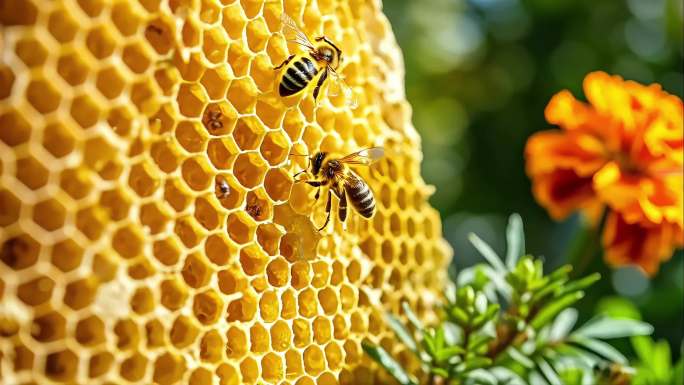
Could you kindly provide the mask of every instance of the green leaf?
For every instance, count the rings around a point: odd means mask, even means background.
[[[405,345],[412,351],[416,354],[418,351],[417,346],[411,334],[404,326],[400,320],[391,314],[387,314],[387,320],[390,327],[401,341]]]
[[[576,322],[578,317],[578,311],[572,308],[568,308],[564,310],[557,316],[552,325],[549,334],[549,341],[558,341],[566,337],[570,332],[574,326]]]
[[[645,366],[649,367],[653,366],[652,360],[653,358],[654,341],[650,338],[645,336],[636,336],[631,338],[632,346],[636,353],[639,359]]]
[[[462,347],[458,346],[452,346],[444,348],[437,351],[435,355],[436,362],[442,362],[447,360],[456,355],[465,353],[465,351]]]
[[[589,338],[597,338],[606,339],[626,337],[641,335],[650,335],[653,331],[653,327],[649,324],[639,321],[631,319],[616,319],[604,316],[599,316],[589,321],[577,330],[574,334],[578,336]]]
[[[511,271],[515,266],[519,257],[525,254],[525,240],[522,220],[519,214],[515,213],[510,216],[506,232],[507,242],[506,265]]]
[[[550,322],[562,311],[576,302],[584,296],[584,292],[573,292],[556,299],[541,310],[529,324],[537,331]]]
[[[623,365],[627,365],[627,359],[617,350],[610,345],[600,340],[593,339],[574,335],[569,338],[569,341],[573,342],[611,361],[611,362],[618,363]]]
[[[362,344],[364,351],[372,358],[382,366],[402,385],[418,385],[416,381],[412,380],[410,376],[404,371],[400,364],[393,359],[382,347],[370,344],[364,341]]]
[[[484,325],[487,322],[494,319],[498,313],[500,309],[500,304],[490,304],[487,308],[485,312],[474,319],[472,325],[474,329],[478,329]]]
[[[506,272],[507,270],[501,259],[491,247],[474,233],[469,233],[468,238],[471,243],[478,251],[490,264],[496,271],[502,272]]]
[[[491,365],[493,361],[489,358],[485,357],[474,357],[470,359],[469,359],[464,362],[464,371],[469,371],[473,370],[487,367]]]
[[[653,354],[653,363],[652,368],[654,373],[658,379],[663,380],[669,380],[672,373],[671,360],[671,354],[670,347],[667,341],[661,340],[655,343]]]
[[[478,333],[480,334],[476,334],[471,337],[468,343],[467,349],[470,350],[476,350],[485,344],[493,339],[494,337],[484,334]]]
[[[551,385],[563,385],[563,384],[555,370],[547,361],[540,357],[535,361],[540,371],[547,380]]]
[[[403,309],[406,316],[409,321],[413,326],[415,329],[423,331],[424,327],[422,323],[412,310],[408,303],[406,302],[402,302],[402,309]]]
[[[534,367],[534,362],[529,358],[521,352],[511,345],[506,351],[510,357],[524,367],[530,369]]]
[[[460,326],[466,328],[469,324],[469,318],[466,312],[459,308],[459,307],[454,306],[449,309],[449,314],[454,322]]]
[[[561,295],[572,292],[582,290],[592,285],[596,282],[600,280],[601,276],[599,273],[595,273],[580,279],[569,283],[560,291],[559,295]]]

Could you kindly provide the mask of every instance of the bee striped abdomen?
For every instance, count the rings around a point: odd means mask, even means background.
[[[307,57],[302,57],[290,63],[284,73],[279,86],[279,92],[280,96],[290,96],[300,91],[305,88],[318,72],[317,68],[313,61]]]
[[[354,176],[349,178],[349,179],[345,185],[346,192],[353,206],[359,214],[366,218],[370,218],[374,214],[375,208],[375,200],[372,192],[366,183],[359,178]]]

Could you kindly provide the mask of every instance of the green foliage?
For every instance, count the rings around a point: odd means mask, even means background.
[[[626,367],[628,359],[604,340],[650,334],[653,327],[638,320],[627,318],[616,318],[605,315],[594,318],[576,329],[577,311],[570,307],[584,296],[584,290],[599,279],[598,273],[575,281],[569,277],[571,266],[564,266],[545,275],[542,260],[525,254],[522,221],[514,214],[510,219],[507,234],[508,251],[505,263],[491,247],[474,234],[469,237],[472,243],[488,262],[462,271],[445,295],[445,301],[442,307],[443,321],[434,327],[425,327],[405,303],[403,308],[408,324],[404,325],[396,315],[387,315],[388,323],[398,338],[421,362],[424,371],[430,375],[431,382],[455,385],[484,384],[581,385],[602,383],[616,385],[632,376],[632,369]],[[380,347],[364,343],[364,349],[403,385],[417,383]],[[651,353],[660,348],[643,345],[644,352]],[[660,374],[666,368],[658,368]]]

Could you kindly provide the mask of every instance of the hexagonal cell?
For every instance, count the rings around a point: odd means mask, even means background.
[[[155,382],[161,385],[168,385],[177,383],[185,371],[186,366],[184,357],[169,353],[163,353],[154,363],[154,372],[152,376]]]
[[[188,381],[189,385],[209,385],[213,384],[213,373],[207,369],[202,367],[197,367],[199,368],[194,369],[190,375]]]
[[[18,220],[20,213],[21,203],[17,197],[8,190],[0,190],[0,226],[8,226]],[[5,253],[8,253],[12,250],[5,250],[5,247],[9,247],[11,244],[6,243],[2,248],[3,262],[5,257]]]
[[[62,52],[57,62],[57,72],[68,84],[75,86],[84,82],[90,70],[89,66],[77,50],[68,50],[68,49]],[[52,99],[57,99],[57,97],[52,97]],[[54,104],[59,103],[57,102],[59,101],[51,103]]]
[[[240,371],[242,376],[243,384],[255,384],[260,375],[259,371],[259,367],[256,361],[250,357],[246,357],[240,364]]]
[[[275,131],[267,133],[261,145],[260,150],[263,157],[273,166],[280,164],[287,159],[290,149],[289,141],[281,131]]]
[[[151,64],[153,59],[149,58],[151,54],[145,46],[139,42],[132,42],[123,47],[122,60],[132,72],[139,74],[144,73]]]
[[[140,341],[140,334],[136,324],[132,321],[128,319],[118,320],[114,327],[114,332],[117,337],[116,347],[120,350],[128,350],[133,349],[137,347]]]
[[[191,318],[181,315],[175,319],[169,333],[169,338],[171,342],[176,348],[181,349],[186,347],[195,342],[198,334],[199,334],[199,329]]]
[[[223,347],[227,345],[227,344],[222,338],[218,331],[214,330],[209,330],[201,339],[199,345],[199,356],[201,360],[206,362],[213,363],[217,362],[222,359],[223,353],[222,355]]]
[[[76,326],[75,337],[80,344],[84,346],[94,346],[105,342],[105,326],[102,320],[96,316],[92,315],[83,319],[79,320]]]
[[[243,357],[247,352],[247,337],[244,331],[238,327],[233,326],[227,331],[226,338],[227,336],[226,353],[227,357],[233,359],[238,359]]]
[[[124,360],[121,364],[120,370],[119,372],[122,378],[128,381],[136,382],[141,380],[145,374],[147,365],[149,361],[141,354],[136,352],[132,355]]]
[[[303,319],[295,319],[292,324],[293,340],[294,346],[300,348],[307,346],[311,343],[311,331],[310,326],[308,321]]]
[[[170,278],[163,281],[160,285],[161,296],[160,297],[160,302],[163,306],[172,311],[180,309],[186,301],[188,297],[188,292],[182,282],[174,278]]]
[[[131,169],[128,182],[129,186],[141,197],[145,197],[149,196],[155,192],[159,185],[159,181],[160,179],[156,172],[154,172],[152,166],[145,162],[134,165]]]
[[[34,222],[43,228],[48,231],[54,231],[62,227],[64,224],[66,214],[66,210],[59,201],[50,199],[36,204],[33,208],[33,214],[32,218]]]
[[[176,240],[172,238],[169,238],[160,240],[154,242],[153,247],[153,254],[156,259],[163,264],[167,266],[172,266],[176,264],[179,260],[180,256],[180,246]]]
[[[154,308],[156,303],[154,294],[148,287],[144,286],[136,289],[131,298],[130,303],[130,308],[136,313],[142,315],[151,312]]]
[[[193,312],[195,316],[199,321],[201,323],[205,325],[209,325],[217,322],[223,310],[223,302],[217,293],[212,290],[195,295],[193,306]]]
[[[79,27],[78,23],[68,11],[62,7],[57,7],[49,14],[47,29],[58,42],[63,43],[70,41],[73,39]]]
[[[271,345],[272,349],[278,352],[285,351],[290,345],[292,341],[292,336],[289,325],[285,322],[281,320],[278,320],[271,326],[270,331],[270,335]]]
[[[309,288],[306,288],[299,293],[298,300],[298,311],[301,316],[305,317],[310,318],[314,316],[318,313],[318,301],[316,297],[315,291]]]
[[[313,334],[315,342],[319,345],[323,345],[332,339],[332,329],[330,321],[326,318],[318,316],[314,319],[312,327],[313,329]]]
[[[279,168],[271,169],[266,173],[264,181],[264,187],[271,200],[278,202],[284,202],[289,198],[291,189],[293,182],[292,177],[286,172]]]
[[[128,266],[127,273],[129,277],[135,280],[141,280],[152,277],[156,272],[156,270],[149,260],[145,259],[138,259],[132,264]]]
[[[206,234],[193,217],[188,216],[177,219],[174,229],[175,233],[186,248],[194,248],[200,241],[206,237]]]
[[[113,354],[109,352],[99,352],[90,357],[88,365],[88,376],[91,378],[95,378],[100,376],[108,372],[114,360]]]
[[[237,321],[241,321],[245,322],[253,319],[257,309],[257,301],[254,295],[248,292],[245,292],[242,298],[232,301],[228,306],[226,319],[228,322]]]
[[[98,105],[90,95],[81,95],[74,98],[71,105],[70,114],[73,118],[82,128],[86,129],[96,124],[100,118],[101,112]]]
[[[172,34],[172,27],[168,25],[166,21],[158,18],[150,21],[145,29],[145,37],[150,44],[158,54],[165,54],[173,47]]]
[[[164,325],[158,320],[154,319],[146,323],[145,327],[147,343],[148,348],[161,347],[167,344],[165,334]]]
[[[61,98],[60,92],[56,88],[50,81],[40,76],[35,76],[28,85],[26,91],[26,100],[39,112],[45,114],[53,111],[58,108]]]
[[[250,329],[250,349],[252,353],[260,354],[264,353],[268,350],[270,343],[269,338],[269,334],[265,327],[259,323],[255,323]]]
[[[196,158],[190,158],[185,160],[181,166],[181,173],[184,180],[190,188],[196,191],[202,191],[208,188],[212,181],[213,172],[212,172],[211,168],[201,156]]]
[[[95,277],[88,277],[70,283],[66,286],[63,300],[64,304],[75,310],[80,310],[90,305],[93,301],[96,295],[99,284]]]
[[[250,189],[255,187],[263,182],[265,173],[268,169],[268,167],[261,157],[257,154],[253,153],[242,153],[237,158],[234,165],[234,174],[238,181],[246,188]]]
[[[45,373],[47,377],[54,381],[67,382],[74,381],[78,367],[78,356],[70,350],[61,351],[48,354],[45,361]]]
[[[206,104],[208,103],[208,99],[202,87],[198,85],[189,83],[185,83],[180,86],[178,93],[177,101],[180,111],[184,116],[192,118],[200,117]]]
[[[76,242],[71,239],[66,239],[59,242],[52,246],[51,259],[52,264],[63,272],[68,272],[78,267],[81,263],[84,250]]]
[[[259,120],[253,117],[249,117],[240,118],[237,123],[232,135],[237,145],[244,151],[248,151],[257,149],[265,134],[265,128]]]
[[[16,160],[16,178],[27,187],[34,190],[44,186],[47,182],[49,176],[49,172],[47,168],[32,156],[28,156],[28,157]]]
[[[108,256],[98,253],[93,256],[91,267],[93,274],[100,282],[104,283],[108,282],[112,280],[116,274],[118,269],[118,263],[113,262],[113,257]]]
[[[79,6],[84,13],[89,16],[93,18],[97,17],[102,12],[105,7],[105,2],[98,0],[77,0]]]
[[[267,93],[271,91],[275,88],[275,83],[278,78],[276,75],[279,73],[274,71],[274,67],[271,63],[271,61],[267,55],[262,53],[263,54],[258,54],[251,60],[250,71],[250,76],[254,81],[260,92]],[[257,101],[257,114],[259,114],[258,109],[261,101]],[[269,125],[270,128],[278,128],[278,126]],[[281,103],[280,108],[283,107]]]
[[[110,218],[115,221],[121,220],[127,217],[131,205],[130,198],[120,189],[103,191],[100,197],[100,205],[107,210]]]
[[[265,47],[267,41],[271,34],[268,30],[266,24],[262,18],[256,18],[251,20],[247,25],[246,31],[247,43],[251,51],[257,53],[262,51]]]
[[[118,252],[120,256],[126,259],[131,259],[141,254],[143,247],[143,236],[137,228],[128,226],[124,226],[116,230],[112,238],[112,246],[114,250]]]
[[[112,21],[122,36],[129,36],[135,34],[137,31],[141,22],[141,17],[137,11],[133,9],[130,5],[124,2],[114,4],[111,11]]]
[[[222,18],[223,26],[228,34],[232,39],[240,39],[245,28],[246,22],[246,18],[240,5],[236,2],[230,6],[224,7],[222,13]]]
[[[47,313],[34,318],[33,323],[31,326],[31,335],[37,342],[49,342],[59,340],[64,338],[66,334],[66,328],[65,330],[66,321],[63,315],[53,311]]]
[[[178,212],[182,212],[190,203],[190,197],[185,184],[173,179],[168,179],[164,187],[164,197],[166,201],[174,209]]]
[[[181,273],[186,283],[193,288],[199,288],[204,286],[208,283],[210,278],[213,273],[208,261],[199,253],[193,253],[187,257]]]
[[[276,292],[272,290],[269,290],[262,293],[259,302],[259,309],[261,317],[264,322],[272,322],[276,321],[280,312],[279,305],[279,301]]]
[[[58,122],[47,123],[43,132],[43,147],[55,157],[59,158],[67,155],[73,151],[75,143],[75,139],[70,129],[61,122],[57,121]]]
[[[289,378],[295,378],[299,376],[303,373],[302,354],[298,351],[292,349],[285,352],[286,377]]]
[[[270,383],[276,383],[283,378],[283,362],[281,358],[277,355],[273,353],[268,353],[262,358],[261,362],[262,372],[262,376],[264,380]]]
[[[253,240],[256,226],[252,218],[242,212],[237,212],[229,215],[227,222],[227,228],[230,238],[234,241],[240,244],[245,244]]]
[[[231,267],[230,269],[221,271],[217,275],[219,288],[223,294],[232,294],[244,290],[247,286],[247,279],[243,274],[241,270],[236,267]]]
[[[239,112],[243,114],[254,113],[256,102],[259,91],[256,86],[250,78],[244,77],[233,80],[226,95],[230,102],[236,109]]]
[[[225,62],[226,58],[228,43],[227,45],[228,40],[224,29],[220,28],[210,28],[212,29],[205,30],[203,34],[203,47],[202,47],[205,57],[211,62],[217,64],[221,64]]]
[[[205,70],[206,66],[203,56],[200,52],[192,52],[190,55],[189,61],[181,60],[181,56],[179,55],[174,56],[174,63],[180,74],[184,80],[189,82],[194,83],[198,82]]]
[[[212,230],[219,226],[219,216],[217,210],[210,202],[205,199],[200,197],[195,202],[195,208],[194,215],[197,220],[204,228],[208,230]]]
[[[29,67],[39,66],[43,64],[47,56],[47,50],[42,42],[33,37],[26,36],[16,42],[15,48],[15,52],[20,59]]]
[[[106,24],[102,24],[89,31],[86,37],[86,46],[94,57],[99,60],[103,60],[112,54],[117,43],[113,33]]]
[[[333,289],[329,287],[327,287],[318,292],[318,301],[326,314],[331,315],[336,313],[338,309],[339,302],[337,296],[337,295]]]
[[[106,67],[97,72],[95,85],[103,96],[110,99],[113,99],[120,95],[126,84],[126,80],[116,67]]]
[[[262,251],[260,247],[253,245],[251,245],[244,248],[240,251],[240,264],[244,272],[248,275],[260,275],[264,270],[266,263],[268,260],[268,256]]]
[[[159,207],[164,207],[163,205],[157,202],[151,202],[140,207],[140,223],[144,226],[148,228],[151,234],[156,234],[167,230],[167,224],[169,220],[170,213],[168,213],[168,209],[165,210]]]
[[[333,316],[333,334],[336,339],[341,340],[346,339],[349,333],[349,329],[348,328],[347,323],[344,318],[340,315]]]
[[[191,153],[196,153],[205,151],[205,145],[208,139],[206,134],[199,124],[197,122],[186,120],[182,120],[178,125],[176,129],[175,135],[178,142],[185,150]],[[174,159],[173,162],[175,163],[178,161]]]
[[[207,105],[202,114],[202,123],[208,133],[212,135],[222,135],[229,134],[233,129],[238,118],[237,113],[233,107],[225,103],[213,103]]]

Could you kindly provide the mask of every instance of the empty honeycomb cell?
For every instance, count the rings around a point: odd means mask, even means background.
[[[253,150],[257,149],[265,134],[265,129],[259,120],[252,117],[244,117],[246,118],[241,118],[237,121],[236,126],[233,132],[233,137],[239,148],[245,151]]]
[[[178,181],[174,180],[168,180],[164,187],[164,197],[166,201],[170,204],[172,208],[179,212],[183,211],[190,203],[190,197],[187,191],[187,187],[183,187]],[[151,194],[156,188],[152,189],[145,187],[148,183],[144,183],[144,184],[138,188],[142,188],[142,192],[152,190],[147,194]]]
[[[191,153],[196,153],[204,150],[207,139],[205,134],[197,122],[189,121],[181,121],[175,131],[175,135],[178,142],[185,150]]]
[[[344,353],[341,347],[335,342],[330,342],[325,348],[325,355],[327,363],[328,368],[332,370],[337,370],[343,365],[344,359]]]
[[[309,263],[304,261],[298,261],[291,265],[291,286],[296,289],[301,289],[309,285],[311,278],[311,267]]]
[[[66,285],[64,292],[64,296],[63,300],[64,304],[75,310],[80,310],[90,305],[93,301],[97,292],[98,286],[97,278],[89,277],[74,281]]]
[[[65,382],[70,382],[74,380],[78,367],[78,357],[72,350],[65,350],[49,354],[48,354],[45,360],[45,373],[47,377],[54,381]]]
[[[268,263],[267,270],[268,281],[272,286],[279,287],[285,286],[289,280],[289,267],[287,261],[281,257],[277,258]],[[296,281],[301,282],[301,278],[298,277]],[[297,272],[299,274],[300,267]]]
[[[199,343],[199,356],[202,361],[212,363],[218,362],[223,356],[223,351],[226,344],[217,330],[209,330],[202,337]]]
[[[300,376],[303,372],[302,354],[298,351],[293,349],[289,349],[285,354],[285,374],[287,378],[296,378]]]
[[[286,172],[280,169],[270,169],[265,176],[264,185],[265,189],[269,196],[273,201],[280,202],[287,200],[289,188],[292,185],[293,181],[290,175]]]
[[[231,258],[238,254],[236,247],[221,234],[211,234],[205,242],[205,253],[208,259],[216,265],[223,266],[227,264]]]
[[[157,384],[164,385],[173,384],[179,381],[185,370],[186,364],[182,356],[180,356],[170,353],[165,353],[158,357],[154,363],[154,371],[152,378]]]
[[[51,12],[49,16],[47,26],[50,33],[58,42],[63,43],[71,41],[78,31],[78,24],[70,12],[65,9],[58,7]]]
[[[203,74],[205,70],[205,62],[202,56],[199,52],[190,53],[189,62],[184,58],[179,61],[173,61],[180,74],[185,81],[196,83],[200,79]],[[181,59],[180,55],[173,58],[176,60]]]
[[[145,37],[146,39],[158,54],[164,54],[168,53],[172,46],[172,36],[171,26],[164,20],[159,18],[149,22],[145,29]]]
[[[199,288],[205,286],[208,282],[213,272],[207,260],[201,254],[193,253],[188,256],[181,271],[184,280],[187,285],[193,288]]]
[[[134,165],[131,169],[128,181],[129,186],[141,197],[146,197],[155,192],[159,185],[159,179],[152,169],[152,166],[145,162]]]
[[[125,80],[116,67],[108,67],[110,68],[105,68],[98,72],[96,80],[96,87],[105,98],[113,99],[120,95],[124,88],[125,84]]]
[[[215,64],[221,64],[225,62],[227,53],[227,43],[226,34],[224,30],[220,28],[213,28],[204,32],[203,37],[203,46],[202,48],[206,59]]]
[[[247,43],[251,51],[257,53],[263,51],[264,48],[268,39],[271,35],[269,31],[263,18],[255,18],[250,21],[247,25],[246,29],[246,33]]]
[[[53,122],[46,125],[43,131],[43,147],[55,157],[58,158],[64,157],[73,151],[75,144],[75,139],[70,129],[61,122]]]
[[[112,6],[111,14],[112,22],[122,36],[130,36],[137,32],[138,29],[141,22],[141,15],[129,4],[125,2],[120,2]]]
[[[266,171],[266,165],[262,158],[257,153],[242,153],[236,159],[233,171],[235,176],[241,185],[249,189],[253,188],[262,183],[264,179],[264,175]]]
[[[154,242],[153,247],[153,254],[156,259],[163,264],[168,266],[172,266],[176,264],[179,260],[180,256],[180,246],[177,241],[172,238],[159,240]]]
[[[105,325],[103,321],[98,316],[90,316],[80,320],[76,323],[75,338],[78,343],[84,346],[92,346],[104,343],[106,338]]]
[[[325,360],[323,352],[318,346],[312,345],[305,349],[303,355],[303,361],[305,370],[308,374],[312,376],[316,376],[320,374],[325,368]]]
[[[128,381],[139,381],[145,376],[146,368],[147,370],[148,359],[141,354],[136,352],[121,363],[120,372],[121,377]]]
[[[235,4],[223,8],[222,15],[222,20],[223,26],[225,30],[228,34],[230,38],[235,39],[239,39],[241,38],[246,25],[246,19],[244,15],[243,10],[239,5],[240,4],[235,3]]]
[[[155,300],[154,295],[151,290],[147,287],[139,287],[134,293],[131,298],[130,303],[130,308],[136,313],[142,315],[150,312],[154,310]]]
[[[210,99],[215,100],[222,99],[225,95],[232,77],[225,65],[219,65],[216,67],[207,69],[202,76],[200,81]],[[205,47],[207,44],[205,35],[205,37]],[[219,62],[223,63],[224,59]]]
[[[152,62],[149,51],[141,43],[133,42],[123,47],[122,56],[123,61],[132,72],[139,74],[145,72]]]
[[[169,310],[173,311],[182,308],[188,297],[187,289],[178,279],[170,278],[161,282],[160,287],[161,294],[160,303]]]
[[[114,277],[117,271],[118,265],[113,262],[112,258],[102,254],[97,253],[93,256],[91,265],[90,267],[94,276],[101,282],[107,282],[111,281]]]
[[[90,52],[96,59],[100,60],[104,59],[112,54],[115,48],[117,42],[115,41],[114,34],[108,26],[101,25],[97,26],[87,33],[86,40],[86,46]]]
[[[27,37],[17,41],[15,48],[15,52],[20,59],[29,67],[32,67],[41,65],[45,62],[47,55],[47,51],[44,44],[32,37]]]
[[[31,131],[31,126],[23,115],[18,111],[11,109],[5,112],[0,115],[0,126],[12,128],[0,130],[0,140],[9,146],[16,146],[29,140]]]
[[[57,72],[68,84],[75,86],[83,83],[85,80],[90,69],[89,64],[85,62],[85,58],[81,57],[78,51],[65,50],[59,57],[57,63]],[[49,105],[58,103],[56,96],[52,96],[45,102]],[[36,92],[41,92],[39,88]]]
[[[211,385],[212,383],[213,373],[207,369],[202,367],[197,367],[190,375],[188,381],[189,385]]]
[[[131,320],[125,319],[117,322],[116,323],[113,330],[117,337],[116,347],[120,350],[128,350],[133,349],[137,347],[140,341],[140,334],[136,324]]]
[[[232,268],[220,271],[217,275],[219,288],[223,294],[231,294],[242,291],[247,285],[247,281],[243,273],[236,268]]]
[[[367,327],[367,322],[365,317],[358,312],[353,312],[350,318],[350,322],[351,326],[353,332],[361,331],[365,330]]]
[[[70,113],[73,119],[79,124],[81,128],[86,129],[96,124],[100,117],[101,112],[96,102],[88,95],[80,95],[73,99],[71,106]]]
[[[124,219],[128,214],[131,205],[130,198],[121,190],[114,190],[104,191],[100,197],[100,205],[107,209],[110,218],[115,221]]]
[[[21,284],[17,287],[17,297],[27,305],[32,306],[38,306],[50,300],[55,284],[53,280],[45,276],[39,276],[26,282]]]
[[[289,326],[285,321],[279,320],[274,323],[271,327],[269,332],[270,332],[271,347],[276,351],[279,352],[285,351],[290,345],[292,341],[292,334]]]
[[[253,113],[256,103],[256,98],[258,91],[257,87],[251,79],[247,77],[239,78],[232,81],[230,86],[226,95],[230,102],[236,109],[239,112],[244,114]]]
[[[329,266],[326,262],[320,261],[314,261],[311,265],[313,274],[311,282],[312,286],[318,288],[325,287],[323,286],[327,285],[330,277],[330,273]]]
[[[212,181],[212,175],[210,166],[201,158],[189,158],[181,166],[181,172],[184,180],[190,188],[196,191],[201,191],[208,188]]]
[[[156,87],[146,81],[140,81],[132,85],[130,92],[130,99],[140,112],[144,114],[151,114],[158,111],[161,103],[158,100],[158,91]]]
[[[259,323],[257,323],[250,328],[250,352],[260,354],[267,351],[269,347],[270,343],[269,338],[269,334],[265,327]]]
[[[195,342],[199,333],[199,328],[196,326],[191,318],[181,315],[174,321],[169,334],[169,338],[171,342],[176,348],[181,349]]]
[[[348,328],[347,323],[343,317],[339,315],[333,316],[333,334],[336,339],[343,340],[346,338],[349,332]]]
[[[11,94],[13,85],[15,80],[15,76],[10,67],[4,65],[0,65],[0,99],[5,99]]]
[[[161,209],[162,205],[155,202],[152,202],[145,205],[140,208],[140,222],[142,225],[147,227],[151,234],[156,234],[164,231],[169,220],[169,216],[168,209]]]
[[[151,277],[155,274],[156,270],[149,260],[143,259],[138,259],[137,261],[129,266],[127,270],[127,273],[129,277],[135,280],[143,280]]]
[[[257,227],[256,233],[257,241],[262,249],[269,255],[274,256],[277,254],[281,236],[283,235],[282,231],[272,224],[262,224]]]
[[[181,32],[183,43],[186,47],[193,47],[198,45],[200,41],[201,37],[198,26],[192,18],[188,18],[183,25]]]
[[[273,353],[268,353],[263,357],[261,362],[262,372],[262,377],[267,381],[274,384],[281,380],[283,376],[283,363],[281,357]]]
[[[223,302],[218,294],[212,290],[208,290],[195,296],[193,304],[193,313],[200,323],[207,325],[217,322],[223,310]]]
[[[318,301],[326,314],[330,315],[335,314],[338,309],[339,302],[336,292],[331,288],[328,287],[323,289],[318,292]]]
[[[218,366],[216,373],[219,378],[219,385],[237,385],[242,384],[239,371],[233,366],[229,364],[225,363]]]
[[[230,238],[234,241],[240,244],[247,244],[253,237],[256,229],[256,225],[251,217],[242,213],[234,213],[229,216],[227,220],[227,228]]]
[[[259,91],[266,93],[274,89],[274,84],[277,79],[275,75],[278,72],[275,72],[270,59],[267,55],[259,54],[253,58],[250,64],[250,76],[254,81]],[[257,102],[257,116],[258,114],[258,110],[260,102]],[[271,127],[279,127],[276,125],[272,125]]]
[[[54,111],[59,106],[61,99],[60,93],[52,83],[41,76],[39,77],[34,77],[28,85],[26,89],[26,100],[39,112],[45,114]]]
[[[145,333],[147,345],[148,348],[163,347],[166,343],[164,326],[158,319],[154,319],[149,321],[145,325]]]
[[[301,316],[305,317],[310,318],[316,315],[318,311],[318,300],[317,302],[315,291],[309,288],[307,288],[299,293],[298,298],[298,311]]]
[[[16,160],[16,175],[17,179],[30,189],[35,190],[43,186],[47,183],[49,172],[47,168],[32,156],[28,156],[28,157]]]
[[[91,356],[88,363],[88,376],[91,378],[95,378],[101,376],[109,371],[114,361],[114,357],[112,353],[108,352],[99,352]]]
[[[287,159],[289,152],[290,146],[287,139],[282,132],[274,131],[267,134],[261,144],[260,151],[262,155],[270,165],[275,166]]]
[[[122,227],[115,231],[112,237],[112,246],[114,250],[118,252],[121,257],[128,259],[134,258],[141,253],[143,245],[143,238],[137,229],[130,227]]]
[[[219,216],[214,206],[210,202],[203,198],[198,198],[195,203],[195,217],[200,224],[207,230],[212,230],[216,228],[219,224]]]
[[[226,318],[228,322],[239,321],[247,322],[253,319],[256,312],[257,305],[257,301],[253,293],[244,292],[242,298],[232,301],[228,306]]]
[[[62,314],[52,311],[45,314],[34,318],[33,323],[31,326],[31,335],[37,342],[50,342],[65,338],[66,332],[66,320]]]
[[[0,226],[7,226],[17,221],[20,211],[21,203],[14,194],[7,190],[0,189]],[[7,242],[2,246],[3,262],[5,257],[5,252],[9,253],[11,251],[4,248],[12,245]]]
[[[311,340],[311,329],[308,321],[304,319],[299,318],[293,320],[292,325],[293,339],[293,343],[295,347],[301,348],[310,344]]]
[[[177,101],[180,106],[180,111],[184,116],[192,118],[201,116],[205,105],[207,104],[207,98],[201,86],[189,84],[182,84],[178,92]]]
[[[243,383],[244,384],[255,384],[260,375],[258,363],[254,359],[250,357],[245,357],[240,364],[240,371]]]

